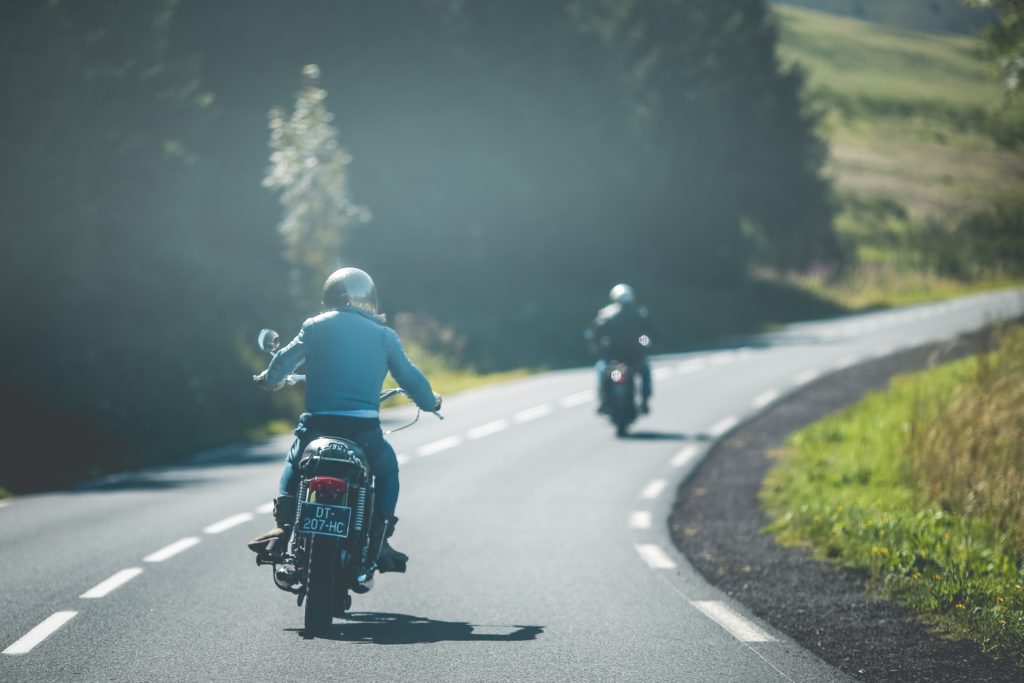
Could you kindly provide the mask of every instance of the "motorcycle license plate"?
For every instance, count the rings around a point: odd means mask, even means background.
[[[352,509],[346,506],[335,506],[306,502],[302,502],[299,523],[299,530],[303,532],[344,538],[348,538]]]

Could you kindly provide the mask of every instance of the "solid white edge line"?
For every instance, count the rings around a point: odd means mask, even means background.
[[[185,550],[192,547],[200,542],[200,537],[185,537],[158,550],[143,558],[143,562],[154,563],[164,561]]]
[[[463,439],[459,436],[453,435],[425,445],[419,448],[417,452],[419,457],[427,457],[435,454],[461,445]]]
[[[256,508],[255,512],[258,514],[268,514],[272,512],[274,507],[274,502],[270,501],[261,505]]]
[[[631,513],[629,520],[629,526],[634,529],[651,529],[651,514],[647,511],[635,511]]]
[[[134,567],[122,570],[116,573],[79,596],[84,599],[94,599],[104,597],[119,587],[137,576],[143,572],[142,567]]]
[[[670,466],[674,468],[682,467],[695,458],[698,452],[698,448],[693,445],[689,445],[680,450],[670,461]]]
[[[61,611],[53,614],[35,627],[3,651],[7,655],[18,655],[27,653],[77,615],[77,611]]]
[[[467,436],[470,439],[478,439],[503,431],[509,427],[509,422],[505,419],[499,419],[482,425],[469,430],[468,429]]]
[[[667,481],[664,479],[655,479],[649,483],[643,490],[640,496],[645,499],[654,499],[664,490],[667,485]]]
[[[513,419],[516,423],[522,423],[548,415],[553,412],[552,404],[546,403],[522,410],[514,414]]]
[[[775,638],[733,610],[723,602],[714,600],[706,600],[704,601],[691,601],[692,605],[729,632],[738,640],[745,642],[772,642]]]
[[[660,546],[652,544],[638,544],[634,547],[641,557],[648,565],[651,569],[674,569],[676,564],[665,552]]]
[[[573,407],[594,400],[595,394],[593,390],[586,390],[562,397],[559,401],[559,405],[565,408]]]
[[[6,500],[0,500],[0,508],[6,507],[10,505],[12,501]]]
[[[765,391],[759,395],[753,400],[752,405],[756,408],[760,409],[775,401],[780,395],[779,391],[775,389],[770,389]]]
[[[714,437],[718,437],[726,433],[738,424],[738,418],[735,416],[728,416],[715,423],[709,430],[710,435]]]
[[[711,366],[720,366],[731,362],[735,360],[735,354],[732,352],[722,352],[714,355],[709,358],[709,362]]]
[[[207,534],[218,534],[233,527],[254,519],[253,513],[243,512],[231,516],[207,526],[202,531]]]

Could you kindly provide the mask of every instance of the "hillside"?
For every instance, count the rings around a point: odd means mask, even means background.
[[[920,31],[957,34],[972,34],[993,19],[992,11],[966,7],[960,0],[856,0],[781,0],[775,4],[790,5],[865,20],[876,24]]]
[[[1024,158],[1012,145],[1019,140],[1019,119],[999,111],[1001,99],[1000,87],[989,78],[986,65],[977,58],[973,38],[936,35],[883,27],[868,22],[790,7],[776,6],[781,28],[780,52],[785,60],[806,67],[812,92],[827,112],[823,128],[832,150],[830,170],[839,188],[870,196],[886,196],[898,200],[916,218],[959,216],[988,207],[995,201],[1018,194],[1024,182]]]

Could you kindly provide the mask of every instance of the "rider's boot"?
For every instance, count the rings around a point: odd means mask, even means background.
[[[646,415],[650,413],[649,399],[645,397],[642,400],[639,410],[640,414]]]
[[[391,547],[388,540],[393,533],[398,517],[392,517],[387,520],[375,518],[370,528],[370,541],[368,557],[371,558],[366,569],[357,576],[353,591],[360,594],[365,593],[372,589],[376,572],[406,572],[407,555]]]
[[[257,563],[275,563],[282,558],[287,548],[295,521],[296,515],[296,496],[282,495],[275,499],[273,512],[277,527],[251,540],[248,544],[249,549],[257,553]]]

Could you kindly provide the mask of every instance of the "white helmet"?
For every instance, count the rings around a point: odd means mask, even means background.
[[[635,302],[635,297],[633,289],[627,284],[621,283],[614,286],[611,290],[609,296],[612,302],[620,304],[629,304]]]
[[[367,273],[357,268],[348,267],[337,270],[329,276],[324,285],[322,302],[327,309],[336,309],[349,306],[361,309],[372,315],[376,315],[378,311],[377,293],[373,281]]]

